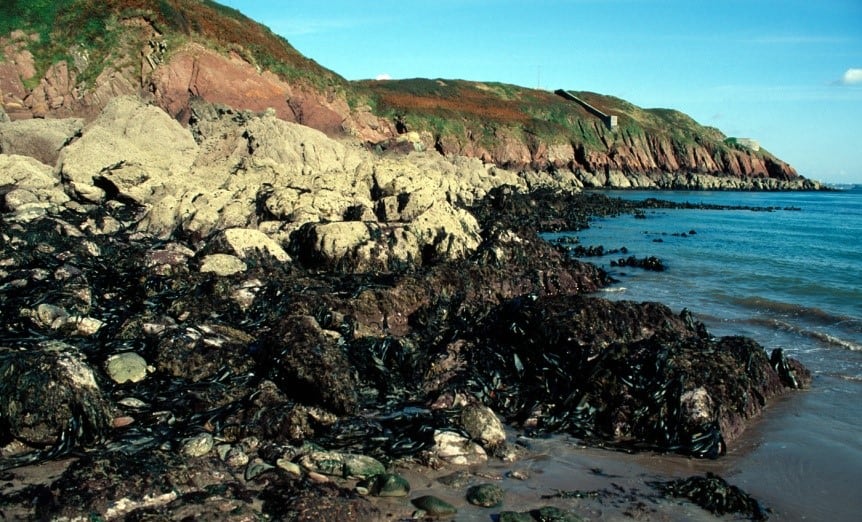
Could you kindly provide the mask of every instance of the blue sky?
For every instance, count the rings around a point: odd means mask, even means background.
[[[802,175],[825,182],[862,182],[862,0],[567,0],[382,0],[361,2],[353,0],[221,0],[285,37],[300,52],[348,79],[423,77],[494,81],[553,90],[559,88],[594,91],[619,97],[644,108],[661,107],[681,110],[703,124],[717,127],[730,136],[757,138],[765,148],[796,167]]]

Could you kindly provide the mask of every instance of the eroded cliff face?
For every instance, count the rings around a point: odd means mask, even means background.
[[[349,137],[368,145],[396,146],[406,150],[436,150],[447,157],[466,156],[514,170],[550,171],[566,178],[566,185],[612,188],[772,189],[817,189],[820,185],[800,177],[790,165],[772,157],[740,148],[721,147],[709,140],[681,140],[663,133],[633,133],[629,130],[609,129],[598,119],[581,120],[601,142],[591,144],[539,138],[514,127],[499,127],[491,139],[479,129],[466,128],[462,135],[412,131],[374,113],[369,106],[350,107],[344,90],[319,88],[302,82],[290,83],[248,61],[241,50],[221,53],[193,41],[171,50],[165,38],[145,19],[124,20],[125,30],[119,54],[133,58],[108,64],[96,79],[81,79],[88,57],[84,51],[69,49],[73,62],[60,61],[49,67],[40,79],[27,44],[38,36],[18,31],[0,40],[4,58],[0,64],[0,103],[11,120],[78,117],[91,122],[114,97],[132,94],[145,98],[185,125],[193,115],[192,104],[197,100],[260,113],[271,109],[279,119],[312,127],[332,137]]]
[[[424,145],[435,148],[444,154],[473,156],[516,170],[526,169],[560,171],[570,171],[585,187],[634,188],[765,189],[787,188],[808,189],[818,188],[819,184],[801,177],[792,166],[776,158],[740,148],[721,147],[709,142],[683,142],[667,135],[651,134],[634,135],[626,131],[608,129],[600,123],[593,125],[602,142],[600,146],[566,142],[549,143],[532,137],[525,139],[505,130],[496,132],[493,146],[484,145],[470,136],[439,136],[428,139]]]
[[[357,113],[361,123],[356,124],[343,94],[332,92],[318,92],[305,84],[285,82],[269,71],[261,70],[234,51],[225,55],[196,43],[188,43],[177,49],[170,49],[162,36],[145,19],[123,21],[127,30],[121,54],[134,58],[134,63],[108,64],[100,75],[90,84],[81,81],[79,70],[83,68],[60,61],[48,68],[43,77],[38,79],[33,55],[27,49],[28,41],[39,37],[18,31],[0,41],[4,59],[0,64],[0,102],[11,119],[83,117],[88,120],[94,119],[113,97],[135,94],[145,97],[183,123],[187,123],[191,115],[190,104],[195,98],[232,107],[238,110],[263,111],[273,108],[280,119],[309,126],[333,136],[355,133],[362,139],[373,142],[384,137],[373,130],[380,123],[368,120],[367,115]],[[82,54],[80,60],[85,61],[87,57]]]

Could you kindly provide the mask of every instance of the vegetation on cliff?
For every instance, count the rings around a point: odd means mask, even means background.
[[[262,96],[260,87],[247,87],[254,92],[241,92],[243,81],[230,85],[210,85],[210,92],[224,94],[214,103],[275,105],[277,115],[327,132],[352,134],[371,146],[404,143],[407,132],[414,148],[434,148],[446,156],[472,156],[512,169],[569,170],[583,186],[675,188],[777,188],[776,183],[740,185],[727,179],[773,179],[781,182],[800,180],[794,169],[764,150],[749,150],[727,139],[718,129],[702,126],[686,115],[670,109],[643,109],[618,98],[587,92],[572,93],[602,112],[619,118],[614,129],[587,107],[548,91],[503,84],[441,79],[418,79],[350,82],[299,53],[288,41],[237,11],[209,0],[62,0],[57,2],[12,0],[4,4],[0,18],[0,43],[6,46],[4,53],[28,51],[33,55],[35,74],[21,79],[26,90],[33,91],[51,73],[53,64],[66,62],[72,75],[53,84],[70,84],[67,99],[99,90],[102,73],[119,71],[128,78],[123,89],[107,88],[102,91],[129,94],[134,87],[159,99],[159,90],[140,63],[143,55],[154,69],[170,65],[172,57],[191,41],[224,56],[238,57],[255,67],[258,75],[269,70],[283,85]],[[163,95],[164,109],[182,121],[190,113],[175,96]],[[65,105],[55,116],[94,115],[108,102],[102,96],[85,112]],[[41,104],[50,108],[66,103],[62,94]],[[194,86],[182,84],[182,91],[206,98]],[[716,180],[691,179],[691,174],[728,178]],[[33,117],[51,116],[45,110],[30,108]],[[27,106],[26,92],[21,94],[19,106]],[[215,70],[213,77],[225,79],[231,77]],[[261,110],[256,106],[234,106],[238,109]],[[198,67],[187,60],[182,67]],[[168,78],[187,74],[175,71]]]
[[[112,54],[126,27],[120,22],[135,18],[143,18],[152,24],[156,30],[175,42],[196,39],[216,49],[238,52],[247,60],[263,69],[272,71],[286,80],[307,82],[319,88],[343,86],[344,79],[302,55],[285,40],[264,26],[246,17],[236,10],[209,0],[11,0],[3,9],[3,15],[0,19],[0,35],[6,35],[15,30],[38,34],[39,38],[30,45],[39,72],[44,73],[51,64],[64,60],[71,66],[83,67],[81,80],[95,79],[104,67],[127,57]],[[87,56],[86,64],[81,63],[80,56]]]

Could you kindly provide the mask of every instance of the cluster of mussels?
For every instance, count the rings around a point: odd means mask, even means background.
[[[773,395],[808,382],[806,369],[778,352],[770,362],[762,347],[745,338],[714,338],[686,312],[678,316],[661,304],[616,303],[585,295],[607,283],[606,274],[538,238],[537,230],[584,227],[588,216],[621,212],[621,202],[598,196],[518,193],[502,187],[472,209],[483,227],[483,244],[467,259],[390,273],[347,274],[326,267],[279,261],[260,251],[246,255],[247,270],[224,277],[201,269],[208,239],[181,237],[159,240],[135,230],[139,209],[121,202],[78,206],[21,220],[11,213],[0,214],[0,473],[11,482],[17,467],[67,457],[75,459],[53,482],[3,493],[0,511],[23,505],[36,517],[76,516],[83,512],[110,517],[206,516],[241,517],[262,512],[279,519],[372,519],[377,507],[327,477],[374,478],[405,459],[432,466],[443,463],[465,464],[509,451],[499,419],[530,432],[568,432],[596,445],[675,452],[713,458],[724,452],[726,440]]]

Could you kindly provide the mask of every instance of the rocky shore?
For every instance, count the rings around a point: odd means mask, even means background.
[[[435,153],[377,154],[265,113],[257,114],[204,103],[195,104],[187,127],[136,97],[117,97],[93,120],[49,120],[0,123],[0,235],[0,321],[0,516],[42,519],[394,520],[412,516],[453,518],[456,506],[437,495],[415,494],[417,477],[502,463],[515,463],[529,451],[518,437],[566,433],[592,446],[718,459],[772,398],[809,383],[809,373],[798,363],[742,337],[713,338],[688,310],[679,315],[658,303],[613,302],[589,295],[609,282],[605,273],[539,238],[540,231],[584,228],[592,216],[638,211],[628,202],[576,192],[576,184],[549,173],[508,171],[476,159],[446,158]],[[460,498],[508,520],[574,520],[587,514],[546,505],[523,510],[506,505],[499,478],[467,474]],[[669,495],[708,491],[708,504],[753,518],[765,516],[755,502],[715,477],[658,488]]]

